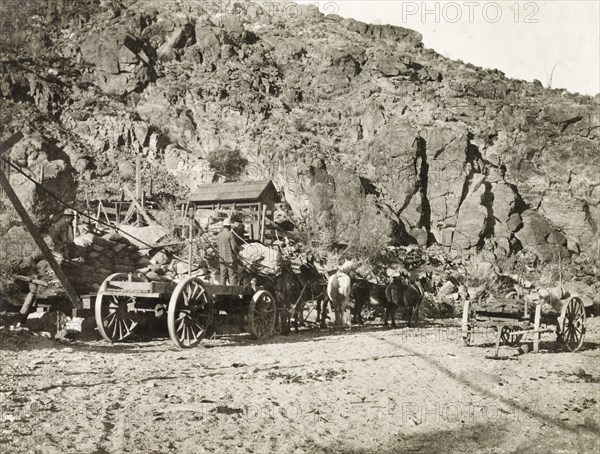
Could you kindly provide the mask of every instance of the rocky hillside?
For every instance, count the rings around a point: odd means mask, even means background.
[[[321,13],[316,8],[287,3],[233,1],[211,2],[105,1],[39,1],[34,15],[22,16],[17,30],[8,28],[0,63],[0,139],[20,129],[27,137],[9,153],[14,162],[69,200],[115,195],[130,176],[136,154],[145,158],[144,175],[153,177],[156,190],[180,194],[212,175],[205,157],[216,150],[239,150],[249,163],[242,178],[273,178],[292,209],[298,224],[323,243],[348,243],[367,250],[386,243],[440,244],[447,250],[492,261],[527,253],[544,262],[597,251],[600,214],[599,144],[600,140],[600,97],[591,98],[504,77],[503,73],[448,59],[424,47],[419,33],[399,27],[372,25]],[[15,175],[12,181],[41,224],[56,207],[25,180]]]

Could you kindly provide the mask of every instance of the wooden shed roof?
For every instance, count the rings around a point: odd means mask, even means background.
[[[272,181],[270,180],[260,180],[256,181],[206,184],[199,185],[194,193],[190,197],[190,202],[201,203],[222,203],[245,202],[257,202],[263,200],[270,192],[277,203],[279,200],[279,195]]]

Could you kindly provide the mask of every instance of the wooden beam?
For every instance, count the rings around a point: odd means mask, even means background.
[[[5,176],[3,172],[0,172],[0,185],[4,190],[6,195],[11,202],[24,223],[26,227],[60,282],[73,306],[76,310],[82,308],[82,303],[64,272],[55,259],[47,244],[45,242],[41,234],[35,225]]]
[[[539,333],[540,329],[541,317],[541,303],[536,305],[534,317],[534,329],[536,333],[534,334],[533,347],[533,352],[538,354],[539,350],[539,345],[541,338],[541,334]]]
[[[135,197],[137,201],[142,201],[141,205],[143,206],[142,192],[141,183],[141,160],[139,154],[136,157],[136,176],[135,193]],[[136,217],[136,224],[139,228],[141,225],[141,214],[142,214],[139,210]]]
[[[261,237],[260,239],[262,243],[264,243],[265,231],[265,227],[266,209],[266,205],[262,205],[261,225]]]
[[[124,217],[122,222],[123,224],[127,224],[131,218],[135,211],[135,205],[132,203],[131,203]]]
[[[6,140],[4,142],[0,143],[0,156],[6,151],[8,150],[17,143],[24,137],[22,133],[18,132],[18,133],[14,134]]]
[[[140,204],[136,199],[130,189],[126,186],[123,186],[124,190],[129,198],[130,198],[140,214],[142,215],[148,224],[149,225],[155,225],[156,223],[148,214],[146,211]]]

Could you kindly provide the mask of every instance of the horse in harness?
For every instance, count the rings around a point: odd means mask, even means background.
[[[280,313],[281,333],[285,334],[289,333],[292,319],[293,319],[294,330],[298,331],[300,325],[304,324],[304,312],[306,304],[311,301],[317,302],[317,312],[322,301],[325,297],[325,283],[324,276],[319,272],[314,263],[314,257],[309,253],[305,262],[300,266],[299,273],[294,272],[290,265],[288,264],[282,266],[282,271],[275,279],[273,289],[276,299],[281,304],[277,311]]]

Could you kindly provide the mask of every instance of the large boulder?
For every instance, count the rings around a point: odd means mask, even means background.
[[[116,29],[108,32],[99,34],[93,33],[82,43],[81,48],[82,59],[87,63],[94,65],[95,69],[93,76],[93,82],[107,94],[118,95],[125,95],[146,85],[150,80],[153,71],[152,67],[153,63],[144,48],[146,44],[122,29]]]
[[[70,158],[63,150],[41,135],[32,135],[22,140],[14,146],[8,154],[13,163],[19,167],[22,173],[14,171],[11,172],[10,183],[21,202],[35,223],[43,228],[48,222],[51,216],[55,216],[64,210],[64,206],[59,202],[70,203],[74,202],[77,185],[74,178],[74,170],[70,163]]]

